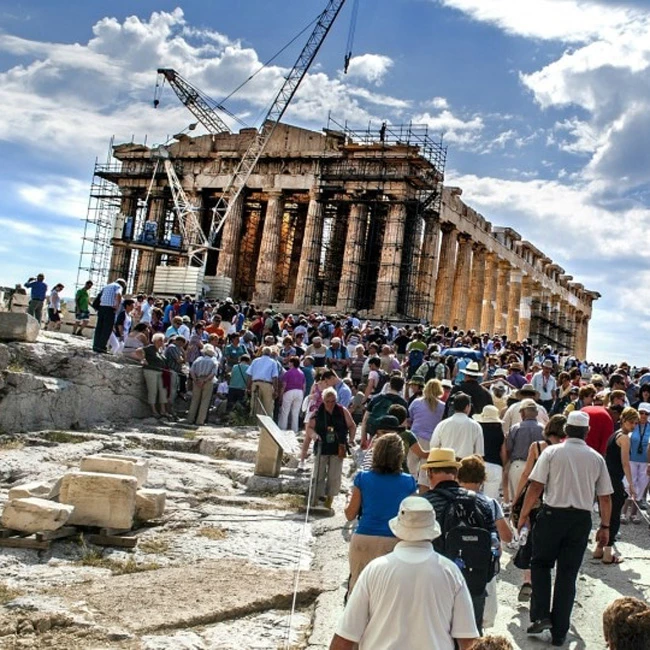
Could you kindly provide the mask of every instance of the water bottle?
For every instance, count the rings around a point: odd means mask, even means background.
[[[529,527],[526,525],[522,527],[519,537],[519,543],[520,547],[522,547],[526,545],[529,533]]]
[[[491,539],[491,543],[492,555],[496,558],[500,557],[501,550],[501,546],[499,538],[496,532],[490,534]]]
[[[466,564],[462,556],[462,550],[458,550],[458,555],[454,560],[454,561],[457,566],[461,571],[465,569],[466,568]]]

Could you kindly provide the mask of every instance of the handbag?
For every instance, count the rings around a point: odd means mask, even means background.
[[[91,304],[92,308],[96,311],[98,311],[101,305],[101,299],[103,291],[103,289],[102,289],[93,300]]]

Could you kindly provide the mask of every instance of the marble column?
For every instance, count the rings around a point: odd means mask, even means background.
[[[368,205],[361,203],[352,203],[349,215],[345,251],[336,307],[337,311],[346,313],[355,310],[357,303],[357,294],[365,245],[368,215]]]
[[[550,302],[551,294],[548,288],[543,287],[540,293],[540,310],[541,314],[540,329],[541,344],[548,344],[549,342],[551,328],[550,325],[550,317],[551,313],[550,306]]]
[[[508,305],[510,285],[509,283],[511,267],[509,261],[501,260],[498,265],[498,271],[495,314],[495,333],[505,334],[507,330]]]
[[[562,302],[562,309],[561,325],[562,329],[562,348],[568,353],[573,353],[573,332],[572,325],[575,319],[575,308],[570,304],[566,302]]]
[[[510,288],[508,305],[506,323],[507,324],[506,331],[509,340],[521,340],[521,335],[519,331],[520,315],[520,307],[522,292],[522,272],[517,269],[513,269],[510,274]]]
[[[449,325],[451,314],[451,303],[456,257],[456,229],[453,223],[445,222],[441,224],[442,237],[439,264],[436,284],[433,317],[434,324],[441,324]]]
[[[580,353],[582,349],[582,339],[583,329],[582,325],[583,321],[583,315],[581,311],[576,311],[573,326],[573,352],[576,357],[582,360],[583,358]]]
[[[402,202],[397,202],[390,206],[383,239],[374,309],[374,313],[378,315],[392,315],[397,313],[399,292],[400,273],[403,249],[404,231],[406,216],[406,205]]]
[[[313,305],[315,290],[319,269],[323,234],[324,212],[324,207],[321,194],[316,192],[311,192],[305,226],[305,230],[297,279],[294,302],[298,307],[305,308]]]
[[[458,249],[452,294],[451,317],[450,326],[456,325],[460,329],[465,329],[465,325],[467,320],[467,311],[469,299],[472,248],[470,235],[461,232],[458,236]]]
[[[230,213],[222,228],[222,234],[216,272],[217,276],[232,278],[236,277],[242,234],[241,235],[245,197],[244,199],[245,189],[238,196],[231,206]]]
[[[419,317],[428,321],[432,319],[433,306],[436,284],[436,264],[438,257],[438,242],[440,231],[440,224],[437,214],[431,213],[425,216],[424,234],[420,256],[417,283],[417,294],[421,308]]]
[[[582,325],[581,338],[580,359],[584,360],[587,358],[588,338],[588,334],[590,318],[588,315],[583,318]]]
[[[128,279],[132,253],[132,249],[117,242],[123,241],[125,224],[127,216],[131,218],[131,228],[130,235],[127,241],[133,239],[133,231],[137,209],[137,194],[135,188],[121,188],[121,192],[122,196],[121,201],[120,212],[116,214],[113,226],[113,239],[117,240],[112,247],[108,281],[112,282],[119,278]]]
[[[549,316],[550,322],[550,338],[554,343],[554,347],[560,347],[560,327],[559,323],[560,317],[560,306],[561,298],[557,295],[552,295],[550,302],[550,312]]]
[[[284,200],[281,192],[277,191],[267,192],[268,198],[256,274],[254,300],[259,307],[265,307],[267,303],[272,303],[274,299],[275,280],[277,267],[280,235],[284,210]]]
[[[532,301],[532,281],[528,275],[522,278],[521,291],[521,296],[519,310],[518,337],[521,342],[530,336],[531,325]]]
[[[470,286],[469,303],[466,324],[466,328],[471,329],[480,330],[486,275],[486,249],[481,243],[474,243],[473,248],[471,282]]]
[[[481,323],[480,327],[481,331],[493,334],[495,329],[495,314],[498,274],[498,257],[496,253],[489,251],[486,255],[486,265],[484,290],[482,304]]]

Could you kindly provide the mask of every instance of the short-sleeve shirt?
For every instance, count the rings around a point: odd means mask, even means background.
[[[432,410],[424,397],[419,397],[412,401],[408,409],[411,422],[411,429],[416,436],[426,440],[430,440],[434,430],[442,419],[445,408],[445,403],[441,401],[437,402],[436,407]]]
[[[577,438],[568,438],[564,443],[547,446],[539,457],[529,479],[545,485],[544,496],[545,505],[558,508],[574,508],[591,512],[593,503],[594,489],[597,496],[604,496],[612,493],[613,489],[604,458],[597,452],[586,445],[585,441]]]
[[[89,296],[88,291],[84,288],[80,288],[77,292],[75,297],[78,311],[84,312],[89,310]]]
[[[362,571],[351,594],[342,618],[336,630],[338,636],[359,644],[359,650],[401,650],[419,648],[434,648],[438,650],[453,650],[455,646],[454,638],[478,638],[471,597],[460,569],[450,560],[435,552],[430,542],[408,542],[400,541],[392,553],[375,559]]]
[[[397,515],[401,501],[415,492],[417,488],[415,480],[411,475],[403,473],[399,474],[380,474],[374,471],[364,471],[358,473],[354,479],[354,486],[360,490],[362,502],[359,523],[356,533],[360,534],[390,537],[394,536],[389,527],[388,520]]]

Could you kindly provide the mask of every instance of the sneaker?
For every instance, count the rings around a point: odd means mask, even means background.
[[[534,621],[526,630],[527,634],[531,635],[535,635],[540,634],[546,630],[552,630],[552,625],[551,620],[547,618],[538,621]]]
[[[631,517],[631,522],[636,525],[640,524],[641,523],[641,519],[639,515],[636,514]]]
[[[530,600],[532,593],[532,585],[529,583],[523,583],[519,591],[518,598],[518,602],[527,602]]]
[[[297,472],[301,472],[300,473],[307,471],[306,462],[304,459],[302,460],[300,460],[298,465]]]
[[[639,508],[644,511],[648,509],[648,506],[647,501],[643,500],[644,501],[639,501],[638,504]]]

